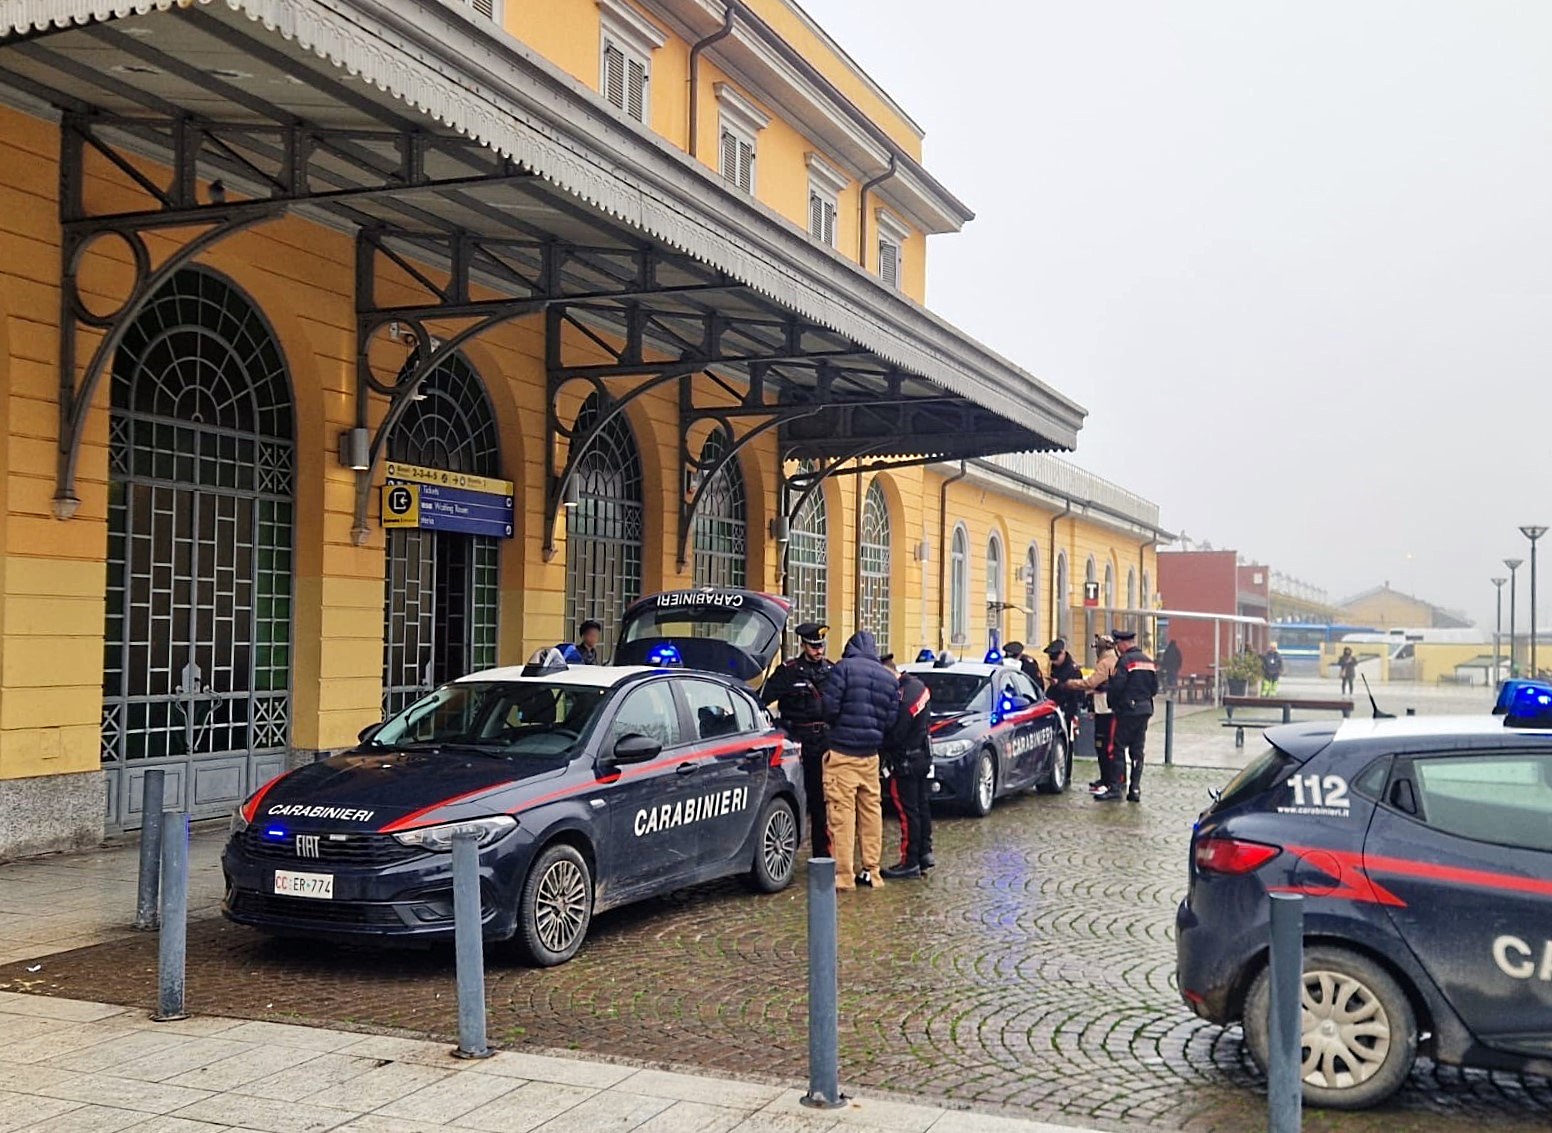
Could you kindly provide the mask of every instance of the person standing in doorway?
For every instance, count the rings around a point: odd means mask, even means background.
[[[900,705],[895,724],[886,733],[880,754],[888,773],[889,792],[900,821],[900,855],[897,864],[883,869],[882,876],[889,880],[918,878],[935,865],[932,847],[929,774],[932,764],[929,739],[929,689],[914,673],[898,673]],[[892,655],[882,659],[886,667],[893,671]]]
[[[1178,687],[1179,675],[1183,667],[1183,656],[1177,641],[1171,639],[1167,644],[1158,662],[1163,686],[1167,690],[1172,691]]]
[[[1113,639],[1106,635],[1097,635],[1094,643],[1098,660],[1092,673],[1087,677],[1065,682],[1068,690],[1085,694],[1091,698],[1094,716],[1094,744],[1099,767],[1099,778],[1089,784],[1091,792],[1122,791],[1125,785],[1125,767],[1116,748],[1115,715],[1110,708],[1107,696],[1108,683],[1115,671],[1118,656]]]
[[[1341,656],[1336,663],[1341,683],[1341,692],[1345,695],[1353,695],[1358,665],[1358,660],[1350,646],[1344,646]]]
[[[1261,657],[1262,669],[1260,692],[1261,697],[1271,697],[1277,695],[1278,683],[1283,671],[1283,660],[1275,642],[1271,642],[1267,652]]]
[[[776,703],[781,724],[790,739],[799,744],[811,838],[811,856],[824,857],[830,854],[823,781],[823,760],[826,749],[828,725],[824,717],[823,688],[834,665],[825,655],[828,625],[808,621],[796,627],[801,652],[777,668],[764,687],[761,700],[767,704]]]
[[[1155,662],[1135,644],[1135,631],[1117,628],[1111,633],[1120,654],[1106,688],[1109,705],[1116,716],[1115,729],[1117,754],[1123,768],[1130,766],[1130,786],[1124,797],[1128,802],[1140,803],[1147,728],[1153,711],[1153,702],[1158,690],[1157,669]],[[1120,789],[1108,789],[1096,797],[1097,801],[1110,802],[1121,801]]]
[[[562,658],[569,665],[599,665],[603,663],[598,651],[603,628],[599,620],[587,619],[579,624],[577,642],[565,644],[561,648]]]
[[[860,630],[846,642],[841,661],[832,668],[823,690],[823,715],[829,725],[827,750],[823,758],[823,782],[831,849],[836,865],[836,888],[840,890],[883,886],[880,865],[882,853],[882,801],[880,783],[879,753],[886,734],[895,724],[901,704],[897,679],[881,663],[873,634]]]

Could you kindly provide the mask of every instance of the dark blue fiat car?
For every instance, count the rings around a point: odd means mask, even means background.
[[[453,924],[451,850],[453,833],[467,829],[480,835],[483,919],[486,938],[514,941],[523,959],[542,966],[562,963],[577,952],[597,911],[721,877],[740,874],[758,891],[786,888],[795,873],[803,794],[797,756],[740,678],[763,669],[777,648],[787,612],[784,601],[740,591],[695,591],[653,596],[631,608],[622,633],[621,651],[647,664],[567,668],[552,649],[546,662],[476,673],[443,686],[382,724],[364,730],[358,748],[285,774],[254,793],[236,812],[223,860],[226,917],[264,930],[292,935],[432,939],[451,935]],[[666,631],[685,629],[678,643]]]
[[[1239,774],[1199,818],[1191,842],[1189,891],[1177,914],[1178,984],[1195,1013],[1217,1024],[1243,1023],[1248,1048],[1264,1067],[1268,1049],[1267,952],[1270,892],[1305,897],[1303,1079],[1306,1100],[1332,1108],[1363,1108],[1380,1102],[1401,1086],[1419,1052],[1445,1064],[1552,1075],[1552,735],[1544,712],[1511,710],[1506,716],[1388,719],[1269,728],[1267,750]]]

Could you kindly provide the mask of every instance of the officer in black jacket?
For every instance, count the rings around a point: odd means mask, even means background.
[[[886,880],[916,878],[935,865],[932,849],[929,772],[932,765],[929,738],[929,689],[916,675],[908,672],[899,674],[901,705],[894,724],[886,734],[880,752],[881,760],[889,773],[888,789],[901,825],[900,858],[896,865],[884,868],[881,873]],[[892,657],[882,659],[888,668],[894,669]]]
[[[1153,659],[1137,646],[1135,631],[1117,628],[1111,633],[1120,655],[1107,685],[1108,702],[1115,715],[1115,754],[1124,769],[1128,760],[1130,765],[1130,787],[1125,797],[1128,802],[1139,803],[1147,727],[1153,711],[1153,702],[1158,690],[1157,668]],[[1122,796],[1117,785],[1095,797],[1100,801],[1119,801]]]
[[[814,857],[829,856],[829,844],[823,782],[823,759],[827,746],[828,725],[823,714],[822,687],[834,664],[824,655],[828,625],[808,621],[796,627],[801,652],[777,668],[764,687],[762,699],[767,705],[776,702],[781,723],[790,738],[800,746],[807,809],[811,830],[811,852]]]
[[[1082,669],[1068,651],[1064,638],[1055,638],[1044,650],[1049,659],[1047,692],[1062,711],[1069,730],[1068,739],[1070,743],[1075,742],[1086,693],[1064,687],[1066,681],[1083,681]]]

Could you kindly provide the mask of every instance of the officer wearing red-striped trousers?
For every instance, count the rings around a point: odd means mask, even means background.
[[[1140,802],[1147,727],[1153,711],[1153,702],[1158,690],[1157,668],[1154,660],[1135,644],[1136,632],[1118,629],[1111,633],[1120,652],[1115,671],[1109,681],[1107,694],[1110,706],[1116,715],[1116,748],[1118,755],[1129,761],[1131,777],[1126,799],[1134,804]],[[1108,793],[1097,798],[1111,802]]]
[[[932,766],[929,735],[929,691],[921,680],[911,672],[899,674],[901,705],[894,724],[886,734],[880,749],[881,760],[888,773],[888,792],[899,817],[901,832],[899,862],[880,871],[886,880],[917,878],[933,866],[929,771]],[[885,657],[883,662],[893,669],[893,657]]]

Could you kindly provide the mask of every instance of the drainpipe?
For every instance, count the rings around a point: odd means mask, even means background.
[[[946,479],[940,487],[940,500],[938,595],[939,646],[939,653],[948,648],[947,633],[947,619],[945,612],[947,561],[948,557],[946,500],[950,486],[964,479],[968,473],[967,464],[962,459],[958,474]]]
[[[1072,500],[1065,497],[1063,512],[1053,515],[1050,526],[1049,547],[1050,564],[1048,576],[1052,581],[1054,599],[1051,611],[1051,641],[1058,637],[1061,617],[1060,603],[1065,602],[1067,595],[1055,593],[1056,585],[1059,580],[1057,570],[1058,551],[1056,541],[1056,531],[1058,523],[1072,513]]]
[[[698,149],[699,57],[702,51],[730,35],[734,29],[737,0],[731,0],[726,6],[722,28],[693,44],[689,54],[689,100],[687,149],[689,156],[696,157]]]
[[[867,231],[866,218],[869,192],[879,185],[896,175],[898,155],[891,151],[887,169],[862,184],[859,195],[859,209],[858,262],[866,271],[867,265]]]

